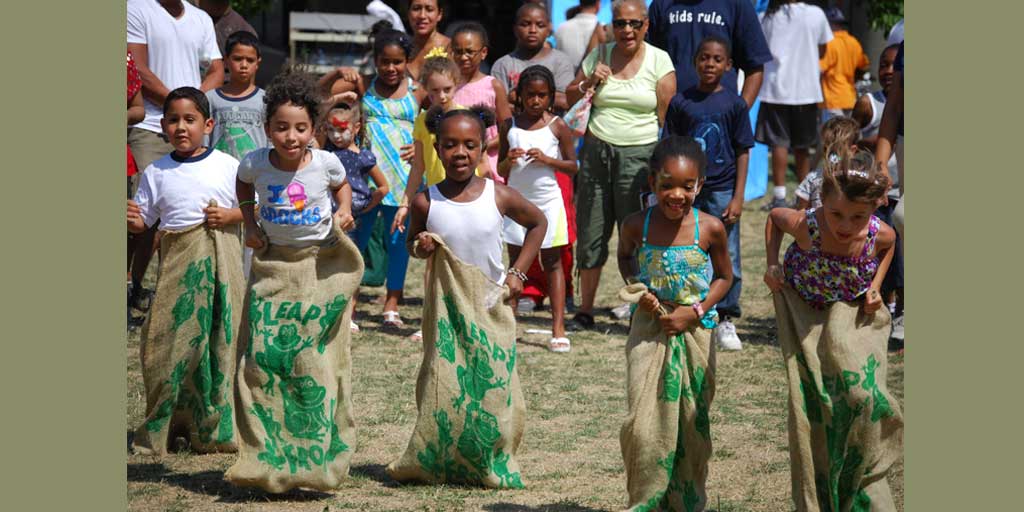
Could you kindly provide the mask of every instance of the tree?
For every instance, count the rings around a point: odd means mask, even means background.
[[[898,21],[904,17],[903,12],[903,0],[858,0],[858,4],[865,8],[870,24],[872,28],[887,33]]]
[[[253,16],[268,10],[274,0],[231,0],[231,5],[233,9],[241,14],[245,17]]]

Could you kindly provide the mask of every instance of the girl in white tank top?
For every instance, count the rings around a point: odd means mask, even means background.
[[[446,173],[444,180],[413,198],[407,245],[414,257],[429,258],[436,247],[427,233],[437,234],[460,260],[477,267],[494,281],[505,284],[510,290],[510,302],[514,303],[522,289],[525,273],[519,269],[526,269],[537,253],[547,225],[543,213],[514,190],[490,180],[476,176],[475,171],[482,154],[484,131],[489,121],[493,121],[493,113],[483,108],[455,109],[442,113],[436,107],[427,112],[428,129],[436,133],[438,154]],[[502,216],[507,216],[526,228],[526,237],[518,258],[510,258],[512,266],[506,271],[502,263]]]
[[[500,131],[500,139],[498,173],[507,178],[507,183],[543,212],[547,221],[547,228],[541,246],[541,264],[548,282],[551,304],[553,337],[548,345],[551,350],[557,352],[568,352],[571,346],[564,329],[565,277],[561,262],[561,248],[569,243],[568,220],[555,172],[563,172],[571,176],[578,172],[572,132],[561,118],[551,114],[556,89],[552,72],[543,66],[535,65],[526,68],[520,75],[516,90],[516,99],[519,113],[505,123]],[[503,234],[512,258],[516,256],[524,242],[525,232],[522,227],[509,219],[505,219]]]

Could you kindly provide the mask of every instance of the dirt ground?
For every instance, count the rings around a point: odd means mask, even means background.
[[[568,355],[548,352],[544,335],[524,334],[527,328],[551,328],[547,309],[521,317],[518,369],[527,403],[527,431],[518,456],[526,489],[503,491],[447,486],[400,485],[388,478],[383,468],[402,453],[415,422],[414,386],[422,348],[405,337],[418,327],[422,294],[422,261],[413,259],[409,272],[406,304],[400,309],[408,327],[399,334],[380,330],[380,306],[371,302],[383,293],[383,289],[364,289],[356,318],[362,329],[352,340],[354,402],[358,441],[349,481],[335,493],[297,491],[278,496],[233,487],[222,479],[235,456],[176,454],[161,459],[135,455],[127,456],[127,492],[130,511],[222,510],[227,511],[274,510],[304,511],[365,510],[597,511],[622,509],[626,504],[625,476],[617,434],[626,413],[624,348],[628,321],[615,319],[605,312],[598,315],[598,330],[571,334],[574,349]],[[745,316],[736,323],[745,348],[739,352],[718,352],[717,392],[711,405],[711,429],[714,447],[708,484],[709,508],[723,512],[792,510],[786,425],[786,383],[781,353],[775,342],[775,323],[771,298],[761,279],[764,269],[763,229],[765,217],[758,201],[748,203],[741,221],[744,286],[741,302]],[[126,419],[129,430],[142,422],[145,404],[138,355],[138,331],[128,334],[128,389]],[[615,296],[621,282],[611,258],[602,275],[598,306],[608,308],[620,304]],[[903,406],[903,355],[889,357],[888,386]],[[903,460],[891,471],[890,480],[899,508],[903,510]]]

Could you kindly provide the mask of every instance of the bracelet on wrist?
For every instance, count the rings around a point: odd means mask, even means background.
[[[705,313],[702,304],[698,301],[692,305],[693,310],[696,312],[698,318],[703,318]]]
[[[521,281],[525,283],[528,279],[527,275],[523,272],[514,267],[510,267],[506,273],[513,276],[517,277]]]
[[[239,208],[248,204],[252,204],[253,205],[257,204],[257,201],[253,200],[246,200],[248,201],[243,201],[239,202]]]

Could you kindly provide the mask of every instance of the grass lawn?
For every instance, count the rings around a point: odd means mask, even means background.
[[[365,289],[357,313],[362,332],[352,337],[354,403],[358,440],[349,481],[333,494],[298,491],[278,496],[230,486],[222,477],[236,456],[176,454],[161,459],[135,455],[127,456],[127,492],[130,511],[231,510],[287,510],[291,511],[378,510],[593,511],[622,509],[626,503],[625,476],[617,435],[626,413],[624,348],[628,325],[603,312],[597,316],[599,331],[571,334],[573,351],[565,355],[546,351],[547,336],[524,334],[526,328],[551,328],[546,310],[521,317],[518,369],[527,405],[527,430],[518,455],[526,490],[500,491],[448,486],[399,485],[387,477],[383,468],[403,452],[416,419],[414,388],[422,348],[404,337],[419,327],[423,263],[414,259],[409,270],[407,300],[401,311],[409,327],[400,335],[381,332],[380,306],[369,302],[384,293],[382,289]],[[739,352],[718,352],[717,393],[710,407],[714,448],[708,484],[709,508],[723,512],[791,510],[786,423],[786,381],[780,349],[775,345],[774,311],[769,294],[761,280],[764,270],[763,227],[766,213],[760,211],[761,200],[746,205],[742,221],[742,248],[745,285],[742,296],[743,318],[736,323],[745,348]],[[138,332],[128,334],[126,423],[132,429],[143,420],[145,401],[138,355]],[[612,256],[604,269],[597,306],[615,307],[620,283]],[[889,355],[888,389],[903,403],[903,355]],[[899,510],[903,510],[903,460],[889,474]]]

